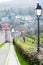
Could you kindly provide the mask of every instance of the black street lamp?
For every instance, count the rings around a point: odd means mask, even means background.
[[[37,5],[37,6],[35,10],[35,13],[37,17],[38,23],[38,41],[37,52],[40,52],[40,32],[39,23],[39,19],[42,13],[42,9],[40,5],[39,4],[38,2]]]

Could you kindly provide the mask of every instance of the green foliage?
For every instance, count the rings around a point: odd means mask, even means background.
[[[0,44],[0,49],[4,44],[5,46],[5,41],[4,43]]]
[[[26,40],[30,43],[34,43],[34,39],[27,37],[26,36]]]
[[[40,61],[39,60],[38,61],[36,57],[33,61],[32,59],[35,55],[37,51],[36,52],[36,47],[32,45],[35,43],[31,43],[35,41],[31,38],[27,37],[25,37],[26,41],[24,42],[23,43],[23,38],[21,37],[17,37],[16,39],[15,37],[16,43],[17,44],[15,44],[17,48],[20,53],[25,59],[25,60],[29,62],[30,65],[36,65],[34,64],[39,65]]]
[[[36,58],[30,62],[30,65],[40,65],[40,61]]]
[[[14,40],[16,40],[16,44],[17,44],[23,48],[24,49],[28,51],[36,51],[36,49],[32,44],[32,42],[35,42],[31,39],[26,37],[25,40],[26,38],[26,42],[23,42],[23,41],[22,37],[18,37]]]
[[[29,65],[29,64],[23,57],[19,52],[16,46],[14,44],[14,48],[15,50],[20,63],[20,65]]]
[[[15,41],[16,41],[16,45],[20,53],[23,54],[24,58],[27,59],[27,61],[30,60],[31,57],[29,53],[31,53],[31,52],[36,52],[36,47],[35,46],[34,47],[32,42],[34,41],[31,39],[27,37],[25,37],[26,41],[24,42],[22,37],[17,37],[17,38],[15,38]],[[27,40],[27,39],[29,39]],[[29,41],[28,41],[29,40]]]
[[[41,36],[40,40],[42,44],[43,42],[43,38]]]

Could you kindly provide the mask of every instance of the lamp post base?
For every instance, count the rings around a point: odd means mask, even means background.
[[[37,50],[38,53],[41,51],[39,47]]]
[[[38,54],[40,51],[41,50],[37,50]]]

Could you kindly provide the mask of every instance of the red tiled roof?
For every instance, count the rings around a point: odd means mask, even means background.
[[[9,30],[10,29],[8,25],[9,24],[2,24],[2,29],[5,30]]]

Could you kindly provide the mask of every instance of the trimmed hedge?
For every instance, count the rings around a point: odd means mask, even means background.
[[[23,57],[19,52],[15,44],[14,47],[14,48],[17,56],[20,63],[20,65],[30,65],[25,59],[24,57],[23,59]]]
[[[15,44],[17,48],[20,53],[20,55],[21,53],[23,57],[24,57],[26,61],[30,63],[30,65],[35,65],[33,64],[40,65],[40,62],[37,58],[36,56],[33,60],[33,58],[36,53],[34,51],[33,54],[28,52],[22,48],[20,47],[22,46],[20,46],[16,44]]]
[[[35,58],[35,56],[37,53],[35,47],[31,46],[31,44],[29,45],[23,42],[23,40],[20,40],[23,38],[19,39],[17,37],[16,42],[14,39],[15,43],[15,44],[20,54],[24,57],[26,61],[30,63],[30,65],[36,65],[34,64],[39,65],[40,65],[40,62],[38,58],[37,59],[37,55]]]

